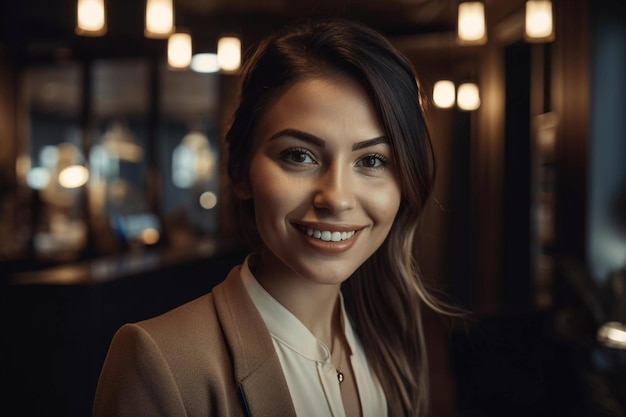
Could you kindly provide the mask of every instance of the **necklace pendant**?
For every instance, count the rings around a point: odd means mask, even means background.
[[[344,374],[339,370],[337,370],[337,377],[340,385],[344,380]]]

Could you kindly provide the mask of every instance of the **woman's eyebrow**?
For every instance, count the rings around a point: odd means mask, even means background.
[[[353,151],[377,145],[381,143],[388,143],[388,141],[386,137],[382,136],[380,137],[379,137],[364,141],[355,143],[352,148]]]
[[[322,139],[312,134],[297,129],[289,128],[275,133],[269,139],[270,141],[280,137],[288,136],[299,139],[312,144],[322,149],[326,147],[326,142]],[[387,137],[383,136],[375,138],[355,143],[352,147],[353,152],[354,151],[377,145],[381,143],[388,143]]]
[[[296,129],[288,128],[289,129],[284,129],[272,135],[269,139],[270,141],[280,137],[287,136],[296,138],[312,144],[322,149],[326,147],[326,142],[322,139],[316,136],[306,132],[301,131]]]

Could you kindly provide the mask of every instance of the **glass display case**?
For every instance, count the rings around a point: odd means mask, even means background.
[[[88,177],[84,149],[81,120],[82,74],[80,65],[67,64],[52,66],[41,66],[29,68],[24,72],[21,84],[19,118],[19,134],[24,140],[18,141],[17,176],[20,187],[18,195],[24,204],[18,214],[20,222],[18,240],[29,255],[36,258],[66,260],[75,258],[85,245],[87,234],[86,214],[84,205],[85,187]]]
[[[173,244],[180,245],[203,236],[213,236],[217,235],[219,194],[219,171],[220,147],[218,137],[218,105],[219,75],[214,73],[200,73],[189,71],[172,71],[164,65],[159,70],[160,99],[159,103],[161,118],[159,129],[158,165],[162,168],[160,204],[169,239]]]
[[[214,238],[218,230],[220,148],[218,138],[219,74],[170,70],[163,62],[143,57],[129,59],[101,59],[85,62],[50,63],[25,68],[19,87],[19,116],[17,169],[19,206],[18,221],[20,256],[31,269],[38,265],[27,260],[38,260],[40,264],[61,263],[79,259],[123,252],[128,249],[167,245],[183,247],[203,239]]]

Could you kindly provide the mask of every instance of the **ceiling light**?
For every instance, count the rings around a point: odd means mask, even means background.
[[[76,35],[89,36],[103,36],[106,32],[106,16],[104,0],[78,0],[77,5],[77,23],[75,31]]]
[[[435,83],[433,90],[433,100],[435,105],[440,108],[450,108],[454,105],[455,99],[455,87],[453,82],[448,80],[442,80]]]
[[[551,0],[530,0],[526,2],[525,17],[525,37],[528,42],[545,42],[554,40],[552,4]]]
[[[170,36],[168,40],[168,65],[174,69],[184,69],[190,66],[192,56],[192,44],[191,35],[188,33],[175,33]]]
[[[483,44],[487,41],[484,4],[480,1],[461,2],[458,7],[458,18],[457,33],[459,42],[467,44]]]
[[[58,180],[60,185],[65,188],[77,188],[82,186],[88,181],[89,175],[87,168],[81,165],[70,165],[62,170],[58,175]]]
[[[199,53],[194,55],[193,54],[190,67],[193,71],[201,73],[214,73],[219,71],[220,67],[218,62],[217,53]]]
[[[471,111],[475,110],[479,108],[481,103],[480,101],[479,90],[477,85],[473,83],[464,83],[459,86],[457,94],[457,104],[461,110]]]
[[[234,72],[239,69],[241,62],[241,42],[239,38],[235,37],[223,37],[218,40],[217,52],[219,65],[222,71],[227,72]]]
[[[145,29],[144,33],[146,37],[164,39],[169,37],[174,31],[174,19],[173,0],[147,0],[146,4],[145,25]]]

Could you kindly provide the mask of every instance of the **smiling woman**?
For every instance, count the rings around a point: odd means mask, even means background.
[[[94,416],[141,415],[252,416],[423,416],[428,410],[428,371],[420,311],[425,306],[448,315],[450,310],[431,296],[422,284],[415,259],[414,238],[420,214],[431,192],[434,171],[432,151],[420,101],[420,93],[412,67],[379,33],[350,21],[329,19],[305,22],[286,28],[261,42],[246,62],[242,78],[240,103],[227,136],[229,154],[228,171],[253,252],[210,293],[161,316],[122,327],[114,337],[101,374],[94,406]]]
[[[261,117],[254,139],[255,152],[250,163],[250,174],[238,188],[240,198],[252,198],[256,225],[263,242],[256,279],[266,288],[286,286],[292,274],[304,280],[338,285],[347,279],[382,243],[388,234],[400,204],[400,186],[396,175],[390,146],[386,141],[372,138],[382,138],[384,133],[372,104],[363,88],[347,75],[331,73],[328,77],[302,80],[286,91]],[[287,276],[278,275],[275,263],[285,264]],[[341,240],[341,233],[351,233],[350,239]],[[331,288],[321,287],[325,292]]]

